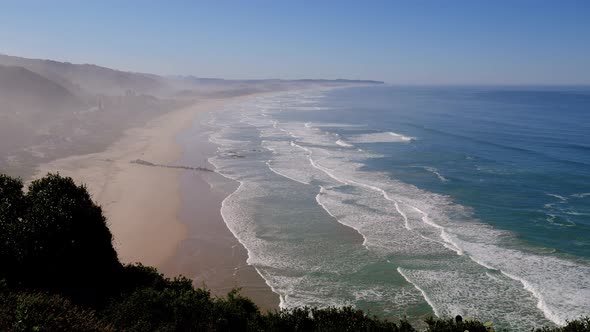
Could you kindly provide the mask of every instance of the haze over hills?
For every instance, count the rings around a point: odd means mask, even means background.
[[[174,93],[179,89],[194,89],[213,85],[233,88],[245,85],[255,85],[260,89],[276,88],[278,84],[287,87],[306,84],[314,84],[333,85],[366,83],[370,84],[383,83],[379,81],[338,79],[338,80],[311,79],[289,80],[274,79],[252,80],[228,80],[220,78],[201,78],[193,76],[172,76],[164,77],[152,74],[121,71],[91,64],[75,64],[50,60],[32,59],[0,54],[0,64],[7,66],[17,66],[25,68],[49,79],[61,85],[76,94],[87,95],[103,94],[108,95],[119,95],[131,91],[138,94],[165,95]]]
[[[140,124],[158,114],[187,104],[187,101],[176,101],[156,97],[148,93],[158,94],[164,87],[163,79],[146,74],[128,73],[91,65],[78,65],[47,60],[28,59],[10,56],[0,55],[0,157],[0,169],[9,174],[27,176],[38,163],[67,155],[97,151],[106,146],[121,134],[123,130],[131,126]]]
[[[96,94],[117,95],[127,90],[133,90],[139,93],[145,93],[154,94],[166,88],[166,84],[162,78],[155,75],[126,72],[98,66],[90,64],[75,64],[64,62],[60,62],[49,60],[31,59],[5,55],[0,55],[0,64],[11,66],[19,66],[37,73],[63,86],[74,93],[84,95],[89,94],[93,95]]]
[[[192,76],[170,76],[166,77],[144,73],[127,72],[89,64],[77,64],[47,60],[25,58],[0,54],[0,170],[12,175],[27,176],[38,163],[73,154],[89,153],[99,151],[118,138],[125,129],[140,125],[150,119],[169,111],[189,105],[200,99],[238,96],[256,93],[316,87],[330,87],[357,84],[375,84],[383,82],[338,80],[234,80],[199,78]]]
[[[18,111],[18,109],[26,109],[34,112],[42,109],[59,111],[82,107],[83,102],[71,92],[60,84],[23,67],[0,65],[0,97],[3,102],[2,107],[4,112]]]

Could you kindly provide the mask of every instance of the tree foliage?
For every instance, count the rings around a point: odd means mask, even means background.
[[[112,236],[107,226],[101,208],[94,203],[84,186],[77,186],[71,178],[62,177],[56,174],[50,174],[29,184],[27,193],[22,192],[22,181],[4,176],[0,177],[0,223],[2,230],[0,237],[0,248],[6,262],[0,270],[0,278],[5,278],[11,286],[25,289],[42,290],[65,294],[73,298],[78,303],[95,304],[111,290],[121,268],[116,252],[112,245]]]
[[[0,331],[9,332],[41,331],[48,332],[64,332],[71,331],[100,332],[113,332],[118,330],[109,324],[100,319],[92,309],[84,309],[71,303],[70,301],[61,296],[42,293],[21,293],[11,292],[7,289],[5,283],[0,286]]]
[[[18,244],[15,237],[22,213],[25,209],[25,198],[22,191],[23,185],[21,180],[13,178],[0,174],[0,260],[6,268],[0,268],[0,273],[4,272],[4,274],[10,273],[16,264],[18,254],[17,249]]]

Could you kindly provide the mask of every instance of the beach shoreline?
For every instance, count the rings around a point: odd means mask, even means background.
[[[245,248],[233,237],[222,218],[220,208],[226,193],[216,192],[199,174],[212,172],[153,166],[160,165],[179,165],[188,148],[179,142],[179,136],[191,128],[196,120],[202,113],[218,109],[230,103],[235,104],[255,96],[255,94],[241,97],[202,100],[189,107],[167,113],[150,121],[144,126],[126,130],[124,136],[102,152],[70,156],[39,165],[32,179],[36,179],[50,172],[71,177],[77,182],[86,186],[94,201],[101,206],[113,236],[113,243],[123,264],[140,262],[145,265],[155,266],[169,278],[181,274],[194,280],[196,286],[205,286],[210,289],[213,295],[220,296],[235,288],[241,288],[241,293],[251,298],[264,310],[278,308],[278,297],[252,267],[246,263],[247,255]],[[192,152],[212,147],[196,142],[190,145]],[[202,234],[206,234],[209,241],[203,241]],[[148,163],[136,163],[137,159]]]
[[[180,177],[180,185],[182,200],[179,216],[180,220],[188,227],[188,235],[179,245],[177,253],[159,267],[167,275],[181,274],[188,276],[195,281],[197,286],[209,289],[214,296],[223,296],[234,289],[239,289],[241,294],[253,300],[264,311],[279,309],[279,296],[273,292],[255,268],[247,263],[248,253],[246,249],[229,229],[221,213],[222,202],[237,189],[239,184],[215,172],[207,172],[216,168],[207,160],[216,154],[217,146],[208,140],[209,134],[201,122],[202,118],[205,114],[201,113],[195,119],[192,128],[185,130],[178,139],[184,151],[178,164],[195,166],[202,171],[187,170]],[[238,105],[255,96],[251,96],[233,100],[220,107]]]

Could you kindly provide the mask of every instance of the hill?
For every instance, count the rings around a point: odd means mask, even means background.
[[[10,66],[20,66],[45,77],[63,86],[76,94],[83,95],[94,95],[98,94],[113,95],[119,95],[124,94],[128,91],[132,91],[135,93],[156,94],[166,89],[167,85],[164,79],[156,75],[128,72],[112,69],[91,64],[75,64],[50,60],[32,59],[0,54],[0,64]]]
[[[6,158],[11,158],[13,151],[30,146],[34,143],[36,137],[43,134],[51,123],[56,120],[70,117],[73,112],[85,107],[85,103],[63,86],[36,73],[22,67],[0,65],[0,156]],[[2,165],[2,158],[0,158],[0,169]]]
[[[2,113],[9,112],[29,111],[37,113],[43,110],[60,111],[82,107],[84,103],[66,88],[57,83],[23,67],[9,66],[0,65],[0,102],[3,108]]]
[[[161,96],[167,88],[166,79],[154,75],[125,72],[93,65],[81,65],[48,60],[30,59],[4,55],[0,55],[0,170],[15,175],[27,177],[38,163],[73,154],[81,154],[99,151],[119,137],[125,129],[139,125],[156,116],[191,103],[193,99],[175,100],[168,99]]]

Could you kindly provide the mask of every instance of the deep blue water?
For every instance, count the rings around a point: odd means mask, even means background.
[[[219,146],[216,155],[209,159],[218,173],[240,184],[224,201],[221,211],[227,226],[248,251],[248,261],[280,297],[281,307],[351,305],[385,317],[403,317],[419,320],[428,315],[449,316],[460,315],[495,321],[499,327],[520,330],[546,324],[561,324],[590,312],[590,88],[483,88],[443,88],[372,86],[320,91],[301,91],[261,97],[215,112],[202,122],[212,142]]]

